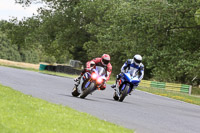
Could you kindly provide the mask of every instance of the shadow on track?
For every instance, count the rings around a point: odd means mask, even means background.
[[[130,104],[135,104],[133,103],[125,101],[121,102],[120,102],[113,99],[108,98],[96,97],[96,98],[105,100],[119,103],[123,103]]]
[[[71,95],[67,94],[57,94],[63,96],[72,97],[77,99],[86,100],[87,101],[88,99],[88,101],[101,102],[101,101],[93,99],[87,98],[81,99],[83,98],[77,97],[75,97]]]

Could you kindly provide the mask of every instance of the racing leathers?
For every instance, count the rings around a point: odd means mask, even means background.
[[[80,79],[83,74],[88,71],[92,69],[90,68],[94,67],[90,65],[94,63],[96,64],[93,66],[99,66],[103,67],[106,71],[107,72],[106,75],[106,80],[107,82],[110,78],[110,77],[112,70],[112,66],[109,62],[107,65],[104,65],[102,62],[102,58],[96,58],[92,60],[87,62],[86,65],[86,67],[82,72],[78,78]],[[106,88],[106,84],[105,83],[99,88],[102,90],[104,90]]]
[[[121,68],[121,72],[118,76],[117,74],[116,80],[116,84],[115,84],[110,87],[115,88],[118,81],[121,77],[122,75],[122,73],[127,73],[125,72],[132,71],[130,72],[134,75],[131,76],[137,76],[140,81],[143,79],[144,75],[144,66],[141,62],[138,66],[134,61],[134,59],[128,59]],[[135,84],[133,87],[134,90],[138,85],[139,84]]]

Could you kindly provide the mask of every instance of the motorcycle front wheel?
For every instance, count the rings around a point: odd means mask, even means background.
[[[129,88],[129,86],[127,84],[123,91],[120,92],[120,94],[119,101],[122,102],[127,95]]]
[[[91,82],[89,86],[86,88],[84,90],[80,96],[80,98],[84,98],[89,94],[90,94],[95,86],[95,83]]]

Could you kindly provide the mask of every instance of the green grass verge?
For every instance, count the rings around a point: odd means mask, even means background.
[[[39,71],[41,70],[30,68],[25,68],[16,66],[6,65],[0,63],[0,66],[2,66],[14,68],[26,70],[38,72],[46,74],[59,76],[66,77],[74,78],[78,76],[78,75],[67,74],[58,72],[53,72],[45,70]]]
[[[190,95],[183,93],[171,91],[167,91],[162,89],[149,88],[139,87],[137,89],[151,93],[158,95],[167,97],[183,101],[188,103],[197,104],[195,105],[200,105],[200,96],[192,95]]]
[[[33,97],[14,90],[11,88],[0,85],[0,132],[3,133],[131,133],[135,131],[133,131],[116,125],[96,118],[88,114],[80,112],[65,106],[54,104],[48,102],[37,98],[33,98]]]
[[[37,69],[31,68],[27,68],[15,66],[2,64],[0,62],[0,66],[2,66],[14,68],[26,70],[38,72],[40,71]]]

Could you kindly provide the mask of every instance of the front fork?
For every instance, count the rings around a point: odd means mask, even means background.
[[[129,85],[129,89],[128,93],[130,93],[132,89],[131,87],[130,89],[131,85],[129,84],[121,84],[121,80],[120,79],[117,83],[117,85],[115,89],[116,93],[118,96],[119,98],[122,90],[123,91],[127,85],[128,87]],[[121,89],[118,88],[122,87],[121,88]]]

